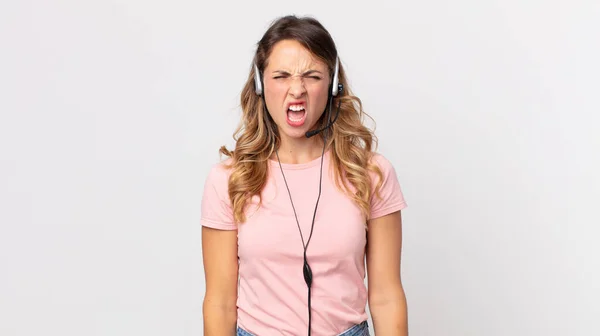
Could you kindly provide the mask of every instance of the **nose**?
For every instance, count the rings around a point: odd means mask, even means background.
[[[298,77],[292,77],[291,80],[290,87],[289,91],[291,95],[295,97],[299,97],[303,95],[306,91],[306,88],[305,88],[303,79]]]

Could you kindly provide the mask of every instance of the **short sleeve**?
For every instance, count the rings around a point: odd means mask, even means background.
[[[211,169],[205,181],[203,194],[201,204],[201,225],[212,228],[226,230],[236,230],[237,227],[233,220],[233,214],[231,205],[228,194],[228,172],[222,164],[216,164]]]
[[[373,158],[375,164],[377,164],[382,172],[383,178],[382,184],[379,191],[379,195],[373,194],[371,201],[371,212],[370,219],[374,219],[406,208],[407,206],[395,169],[389,160],[380,154],[375,154]],[[375,187],[379,180],[377,174],[373,174],[373,186]]]

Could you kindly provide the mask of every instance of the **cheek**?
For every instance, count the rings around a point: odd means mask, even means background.
[[[265,98],[269,111],[281,108],[282,104],[284,103],[286,94],[286,90],[283,86],[275,84],[271,84],[267,89],[266,87],[264,94],[265,94]]]
[[[328,95],[327,88],[319,88],[309,92],[309,97],[310,95],[312,104],[316,109],[315,113],[321,113],[325,107],[327,103],[328,99]]]

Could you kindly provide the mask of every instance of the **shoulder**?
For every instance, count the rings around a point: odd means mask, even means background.
[[[236,229],[236,225],[234,225],[230,199],[228,190],[229,178],[231,169],[229,169],[226,161],[213,164],[210,168],[205,181],[203,194],[201,202],[201,222],[203,226],[227,230],[232,230]]]
[[[395,168],[390,159],[380,153],[373,153],[369,163],[375,165],[379,168],[381,175],[374,172],[370,172],[374,189],[374,193],[371,199],[371,219],[379,217],[404,208],[407,206]]]
[[[382,153],[376,152],[372,152],[371,155],[371,162],[380,166],[384,166],[381,168],[385,168],[393,166],[392,165],[391,161],[384,155]]]
[[[208,196],[211,191],[213,195],[217,195],[224,200],[227,198],[228,192],[228,188],[229,180],[231,173],[232,169],[230,166],[232,160],[229,158],[225,160],[222,160],[211,165],[205,178],[205,182],[204,186],[205,192],[205,196]]]
[[[378,152],[372,152],[371,157],[369,163],[378,167],[382,174],[383,179],[385,179],[391,175],[395,176],[396,172],[395,168],[393,164],[390,159],[389,159],[384,155]],[[377,177],[377,174],[371,173],[372,177]]]
[[[232,167],[231,169],[230,165],[233,159],[229,158],[212,164],[209,168],[208,173],[206,176],[206,182],[210,182],[212,184],[221,184],[225,183],[225,186],[231,174]]]

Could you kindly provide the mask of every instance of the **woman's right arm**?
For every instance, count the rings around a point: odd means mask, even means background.
[[[206,289],[203,306],[204,336],[236,336],[237,314],[238,259],[237,248],[237,230],[220,230],[202,226],[202,246]]]

